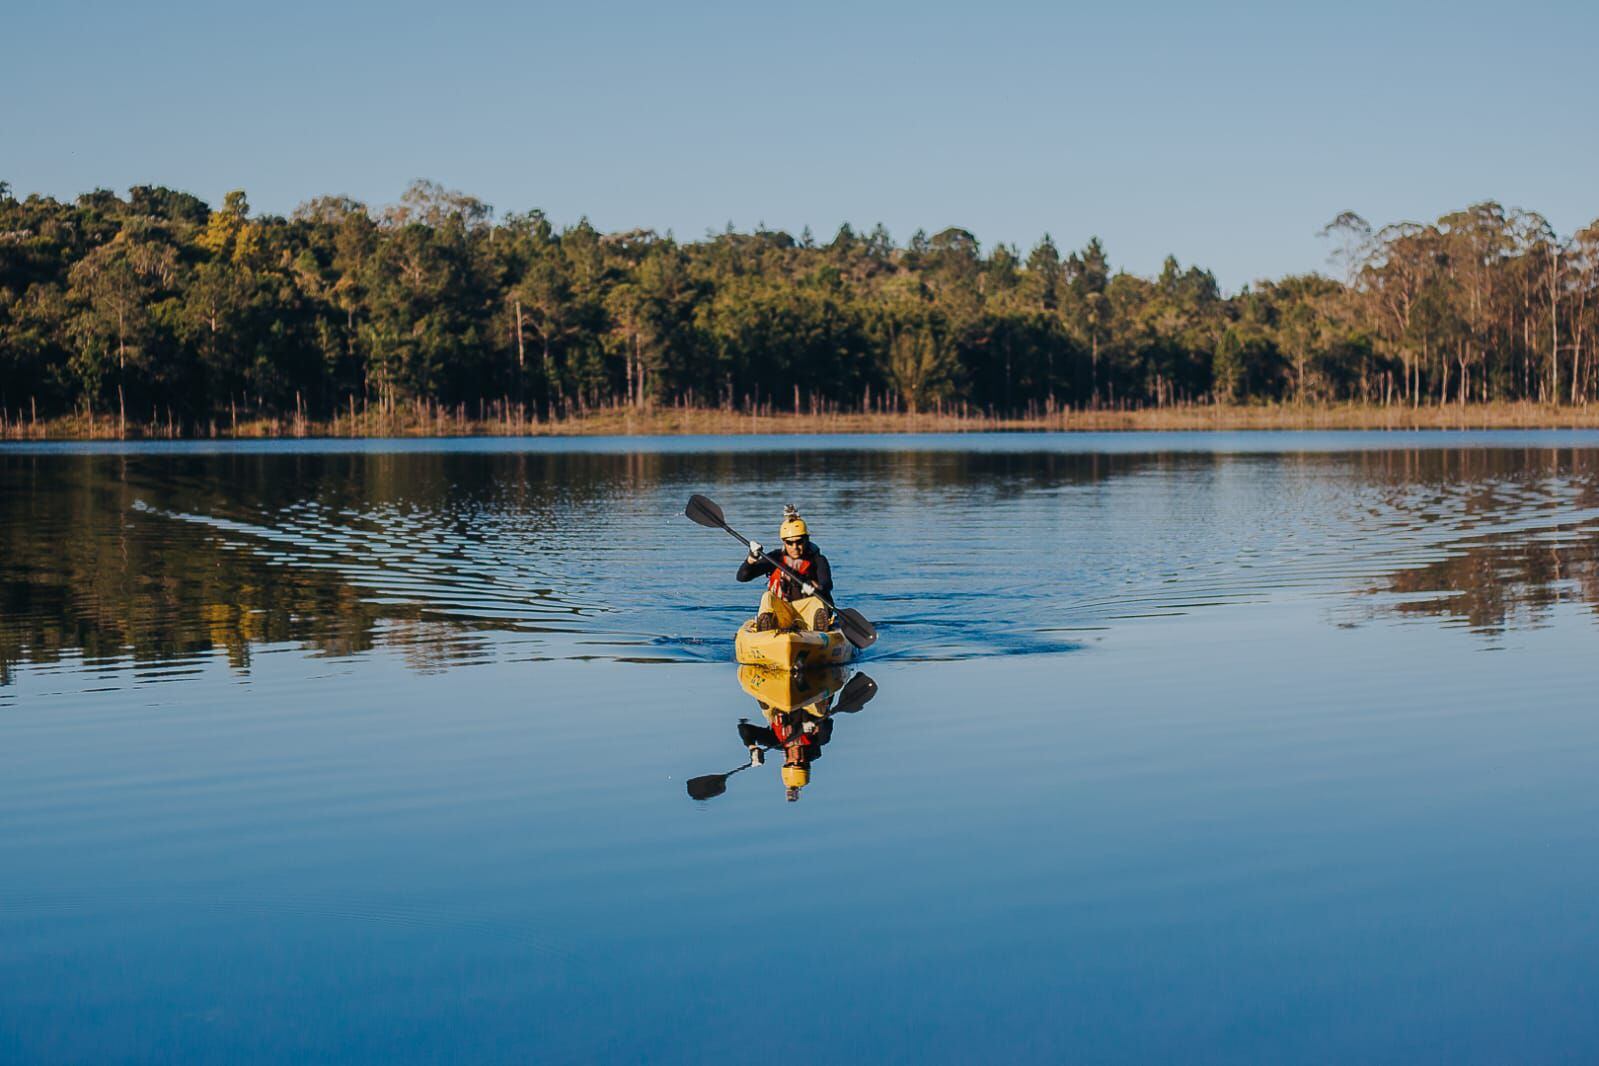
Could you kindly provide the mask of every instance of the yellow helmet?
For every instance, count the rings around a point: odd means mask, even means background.
[[[791,504],[787,504],[784,510],[784,519],[780,528],[780,535],[782,539],[787,540],[803,536],[808,536],[808,528],[805,522],[799,515],[796,508]]]
[[[808,783],[810,774],[808,769],[800,766],[783,766],[781,774],[785,787],[792,789],[802,788]]]

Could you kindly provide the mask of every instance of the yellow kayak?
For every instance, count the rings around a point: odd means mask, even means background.
[[[825,631],[799,630],[776,630],[758,631],[752,618],[738,630],[735,641],[736,658],[740,664],[758,666],[790,671],[848,663],[852,659],[854,648],[838,628]]]

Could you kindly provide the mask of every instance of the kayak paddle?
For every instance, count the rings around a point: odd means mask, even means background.
[[[852,609],[838,609],[829,595],[817,589],[816,596],[833,612],[846,639],[858,649],[868,648],[878,639],[875,627],[859,611]],[[747,548],[750,541],[726,523],[722,509],[713,501],[702,495],[691,496],[685,511],[686,516],[696,523],[706,527],[723,529]],[[775,565],[791,578],[803,582],[804,577],[782,562],[780,555]]]

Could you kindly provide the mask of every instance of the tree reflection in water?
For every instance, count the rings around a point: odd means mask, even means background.
[[[1373,591],[1396,598],[1381,609],[1399,616],[1433,618],[1460,622],[1477,632],[1493,636],[1511,629],[1535,627],[1546,623],[1557,604],[1580,603],[1599,614],[1599,526],[1560,530],[1558,534],[1510,534],[1467,547],[1462,553],[1392,574]]]
[[[57,454],[0,450],[0,685],[23,666],[79,661],[96,669],[178,669],[218,658],[245,672],[259,648],[288,643],[330,657],[395,646],[414,669],[435,671],[501,653],[514,638],[518,657],[597,656],[620,661],[730,657],[730,635],[748,608],[732,582],[726,548],[677,529],[683,494],[718,485],[756,511],[775,485],[817,508],[843,583],[871,603],[887,634],[874,657],[954,657],[1070,651],[1073,632],[1148,615],[1215,609],[1307,588],[1348,592],[1363,618],[1434,618],[1491,633],[1541,622],[1559,603],[1599,604],[1599,452],[1581,448],[1438,447],[1340,452],[1291,449],[1294,438],[1253,451],[1062,451],[1074,438],[1051,435],[987,450],[952,440],[940,450],[877,446],[819,451],[785,440],[756,451],[512,451],[201,451]]]

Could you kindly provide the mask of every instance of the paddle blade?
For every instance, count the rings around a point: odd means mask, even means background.
[[[877,694],[878,685],[870,676],[863,673],[857,673],[845,685],[839,695],[838,703],[833,707],[833,713],[852,713],[858,711]]]
[[[867,649],[877,641],[877,630],[858,610],[847,608],[838,613],[838,624],[847,640],[858,649]]]
[[[694,800],[707,800],[725,792],[727,785],[727,775],[713,774],[690,779],[686,783],[688,795]]]
[[[686,517],[698,524],[713,528],[724,528],[726,524],[722,509],[713,501],[702,495],[695,494],[691,497],[685,510]]]

